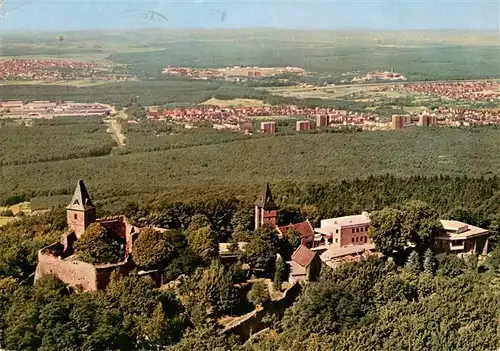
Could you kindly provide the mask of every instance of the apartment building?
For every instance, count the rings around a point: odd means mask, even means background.
[[[262,122],[260,125],[260,132],[263,133],[268,134],[272,134],[276,133],[276,122]]]
[[[310,130],[310,121],[306,120],[302,121],[297,121],[296,124],[296,131],[303,131]]]

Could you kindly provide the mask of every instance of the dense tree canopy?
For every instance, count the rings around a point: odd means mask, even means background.
[[[483,264],[473,257],[465,259],[443,254],[436,255],[428,248],[437,218],[459,219],[498,232],[499,194],[499,179],[435,178],[400,178],[381,176],[351,181],[316,184],[279,183],[272,190],[279,205],[293,204],[301,219],[310,218],[306,211],[322,218],[372,211],[375,243],[394,256],[401,254],[401,260],[371,258],[361,262],[348,264],[335,270],[323,269],[319,281],[309,284],[282,319],[276,318],[270,330],[254,337],[243,347],[243,341],[221,333],[218,324],[251,311],[255,307],[247,301],[251,284],[245,282],[252,273],[228,262],[211,261],[211,254],[202,259],[203,245],[193,245],[194,231],[217,240],[195,240],[198,244],[215,243],[228,239],[228,233],[249,242],[246,253],[241,253],[241,260],[257,273],[265,273],[282,282],[283,261],[275,258],[284,250],[286,240],[279,240],[273,227],[265,226],[254,233],[249,232],[252,222],[249,203],[255,196],[254,189],[237,187],[230,193],[222,188],[186,191],[181,202],[177,193],[173,192],[127,206],[127,214],[135,224],[169,227],[169,231],[160,236],[150,233],[154,240],[146,240],[145,258],[150,259],[157,244],[163,240],[171,246],[171,254],[161,267],[168,285],[156,290],[151,279],[137,277],[133,271],[127,278],[113,277],[107,291],[73,294],[56,278],[48,276],[32,287],[28,278],[34,271],[38,249],[59,239],[66,227],[64,212],[55,211],[39,216],[27,216],[0,229],[0,347],[7,349],[69,349],[161,349],[166,347],[175,350],[199,349],[230,350],[363,350],[375,347],[384,350],[444,350],[494,349],[499,343],[496,320],[500,312],[497,296],[500,288],[498,249],[494,250]],[[188,225],[200,218],[198,229]]]
[[[372,221],[371,236],[378,249],[384,254],[392,256],[402,252],[409,245],[415,245],[417,249],[423,253],[428,248],[434,243],[434,238],[442,227],[437,218],[438,216],[437,212],[424,202],[418,201],[410,201],[401,205],[401,209],[389,208],[373,212],[370,217]]]
[[[241,255],[241,260],[250,265],[250,267],[267,272],[274,272],[274,268],[279,247],[278,244],[278,239],[276,230],[270,225],[264,225],[254,233],[250,242],[246,245],[245,250]]]
[[[189,232],[188,241],[190,249],[204,260],[208,262],[213,258],[217,257],[218,253],[218,245],[214,233],[209,226],[205,226],[194,230],[192,229],[188,229]]]
[[[267,285],[263,282],[262,281],[258,281],[253,283],[251,288],[247,295],[248,300],[253,304],[257,306],[260,306],[269,301],[270,299],[269,293]]]
[[[152,268],[164,266],[167,264],[173,253],[173,246],[165,239],[163,234],[151,228],[146,228],[141,230],[138,237],[133,244],[133,257],[134,261],[139,267]]]
[[[399,252],[403,250],[407,244],[407,238],[402,235],[402,229],[403,215],[400,210],[388,208],[378,211],[374,211],[370,214],[371,224],[371,230],[370,235],[376,246],[379,251],[386,255],[391,255],[395,252]]]
[[[84,261],[94,264],[100,264],[115,263],[124,259],[125,252],[123,246],[123,240],[114,233],[109,231],[99,223],[92,223],[87,228],[80,238],[76,242],[74,246],[76,255]]]
[[[198,268],[191,278],[183,285],[182,289],[185,295],[189,297],[189,301],[199,307],[204,309],[207,314],[219,315],[223,313],[231,313],[238,303],[238,293],[237,289],[234,285],[237,281],[236,273],[232,267],[226,267],[218,260],[213,260],[208,268]]]

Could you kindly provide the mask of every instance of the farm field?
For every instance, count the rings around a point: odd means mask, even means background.
[[[185,189],[190,187],[217,186],[229,187],[233,185],[252,184],[268,181],[275,183],[290,181],[303,182],[316,182],[357,178],[388,173],[399,176],[421,175],[486,176],[500,173],[500,146],[497,141],[500,136],[500,129],[483,127],[474,129],[424,128],[410,128],[405,130],[388,132],[333,133],[280,135],[269,137],[245,138],[241,136],[231,139],[215,135],[212,143],[208,144],[205,132],[191,138],[199,138],[200,145],[182,144],[170,149],[147,146],[157,137],[149,133],[143,135],[126,133],[128,144],[123,153],[80,159],[73,159],[30,164],[4,166],[1,173],[0,200],[15,195],[50,197],[70,193],[76,179],[85,178],[96,192],[95,197],[103,199],[120,196],[165,192],[172,188]],[[162,136],[157,146],[169,140],[171,136]],[[174,135],[172,140],[184,138]],[[267,160],[263,165],[263,156]]]
[[[372,84],[366,84],[344,85],[321,87],[293,87],[261,88],[272,94],[288,97],[305,98],[319,98],[324,99],[339,98],[359,94],[361,101],[373,101],[377,98],[385,97],[392,98],[407,96],[408,95],[403,89],[403,84],[395,82],[396,83]]]
[[[248,107],[261,106],[265,105],[265,102],[261,100],[254,99],[250,99],[238,98],[225,100],[213,98],[201,103],[201,105],[206,105],[226,107],[231,106],[239,106]]]
[[[4,226],[9,223],[17,219],[16,217],[4,217],[0,216],[0,227]]]
[[[5,81],[0,81],[0,86],[31,85],[48,85],[59,86],[82,87],[87,87],[101,85],[105,84],[116,83],[116,81],[110,80],[98,80],[94,81],[86,80],[77,80],[45,81],[38,81],[40,80],[32,81],[24,81],[9,80]]]
[[[31,56],[34,50],[44,58],[76,58],[89,61],[114,62],[132,65],[134,72],[144,77],[159,76],[161,69],[168,66],[203,68],[223,68],[229,66],[285,67],[290,66],[301,67],[317,77],[321,76],[334,81],[341,81],[345,72],[365,73],[371,71],[392,69],[403,74],[411,81],[425,80],[498,78],[498,62],[500,58],[497,48],[499,34],[492,32],[462,31],[434,32],[430,31],[398,32],[383,31],[271,30],[254,30],[250,29],[232,30],[190,30],[145,29],[134,31],[90,31],[62,33],[40,33],[35,44],[31,35],[4,35],[5,48],[3,54],[9,57]],[[58,42],[59,34],[65,37],[64,42]]]

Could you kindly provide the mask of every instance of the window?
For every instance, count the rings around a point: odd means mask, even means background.
[[[74,214],[74,218],[75,220],[78,219],[78,215],[76,214]]]
[[[355,229],[353,227],[352,232],[353,233],[355,233]]]
[[[365,228],[365,231],[368,231],[369,229],[369,227],[367,225]]]
[[[367,240],[367,236],[364,237],[364,241],[366,244]]]
[[[361,226],[360,231],[363,232],[363,227],[362,228]]]
[[[358,242],[359,238],[357,236],[355,241]]]
[[[338,229],[336,229],[336,234],[338,234]]]
[[[338,238],[336,238],[335,241],[335,243],[338,243]]]
[[[352,243],[354,243],[354,236],[352,239]]]
[[[356,232],[360,233],[359,232],[359,228],[356,228]]]

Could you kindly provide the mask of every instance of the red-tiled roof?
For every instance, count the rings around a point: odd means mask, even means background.
[[[300,245],[296,250],[292,256],[292,260],[298,264],[303,267],[307,267],[310,265],[316,254],[316,253],[312,251],[305,246],[304,245]]]
[[[280,233],[284,234],[285,233],[290,229],[294,229],[301,233],[302,237],[307,237],[314,236],[314,230],[310,222],[306,221],[304,222],[282,226],[278,228]]]

